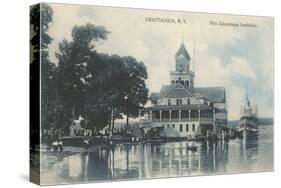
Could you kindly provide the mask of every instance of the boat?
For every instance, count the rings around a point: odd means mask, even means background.
[[[88,149],[90,147],[92,140],[92,138],[88,136],[64,136],[59,139],[61,142],[63,146],[67,146],[80,148],[84,148]]]
[[[195,146],[189,146],[188,145],[187,150],[196,151],[197,151],[197,148],[199,147]]]
[[[194,144],[196,143],[192,142],[191,146],[190,143],[187,147],[187,150],[193,151],[197,151],[198,147],[199,146]]]
[[[251,105],[251,103],[248,97],[247,92],[246,94],[246,98],[245,103],[241,108],[241,114],[238,126],[236,130],[237,132],[237,136],[240,138],[248,139],[251,138],[257,138],[259,134],[258,120],[257,113],[257,106],[255,106]]]

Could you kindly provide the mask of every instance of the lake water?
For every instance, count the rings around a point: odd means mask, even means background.
[[[94,148],[89,152],[84,152],[64,157],[60,154],[54,155],[42,155],[42,184],[60,184],[78,182],[138,179],[173,177],[234,173],[269,171],[273,171],[273,126],[261,126],[259,140],[244,141],[239,139],[231,140],[227,142],[209,143],[195,143],[200,145],[197,152],[187,150],[187,146],[193,144],[188,141],[154,144],[150,143],[134,145],[122,145],[114,147],[98,147]]]

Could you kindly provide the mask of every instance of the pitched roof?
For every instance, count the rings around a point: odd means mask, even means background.
[[[186,49],[184,44],[182,43],[180,46],[180,47],[176,53],[175,57],[177,57],[181,55],[182,55],[188,60],[190,60],[190,57]]]
[[[159,93],[159,99],[166,98],[174,98],[193,97],[191,96],[199,97],[203,97],[213,102],[225,102],[225,88],[221,87],[199,87],[191,89],[192,88],[178,88],[174,86],[170,85],[163,85]]]
[[[187,88],[182,85],[178,83],[175,85],[166,85],[162,86],[160,91],[159,94],[159,99],[166,98],[177,98],[190,97],[194,97],[194,91],[189,88]]]
[[[197,88],[194,88],[195,92],[198,92],[199,93],[204,97],[210,100],[210,101],[217,102],[225,102],[225,88],[221,87],[201,87]]]
[[[189,97],[193,97],[194,95],[186,89],[184,88],[177,88],[173,89],[167,96],[164,97],[169,98],[180,98]]]
[[[159,99],[163,98],[169,91],[173,88],[172,85],[163,85],[160,90],[159,95]]]

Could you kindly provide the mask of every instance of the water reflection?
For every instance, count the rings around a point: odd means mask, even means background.
[[[200,148],[196,151],[191,151],[187,149],[191,142],[179,142],[155,144],[150,143],[134,145],[121,145],[114,147],[96,147],[90,152],[86,152],[65,157],[59,162],[52,164],[43,170],[43,179],[46,184],[74,182],[83,182],[101,180],[138,179],[149,178],[170,177],[211,174],[234,173],[242,172],[263,171],[273,170],[273,157],[272,140],[271,136],[263,136],[258,140],[244,141],[239,139],[226,142],[219,142],[215,143],[209,142],[200,143]]]

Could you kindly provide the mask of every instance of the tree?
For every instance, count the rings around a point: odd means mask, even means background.
[[[95,51],[95,42],[99,40],[106,40],[108,31],[103,27],[90,24],[79,26],[75,26],[72,31],[72,41],[63,40],[59,45],[59,52],[56,57],[59,59],[58,68],[57,87],[60,88],[60,96],[63,102],[64,116],[64,122],[73,115],[71,109],[75,109],[75,119],[80,115],[86,117],[89,124],[93,131],[99,131],[110,123],[114,124],[114,119],[121,118],[123,113],[127,114],[127,123],[129,117],[137,117],[139,108],[146,103],[148,91],[145,84],[147,77],[147,72],[143,62],[138,62],[134,57],[122,57],[115,55],[100,54]],[[113,119],[110,118],[113,111]]]
[[[90,122],[92,122],[92,126],[97,130],[99,130],[103,128],[107,125],[112,123],[114,126],[114,118],[121,118],[121,113],[120,103],[121,99],[124,95],[122,93],[122,88],[119,81],[126,80],[122,76],[122,71],[125,67],[122,61],[122,58],[116,55],[111,56],[104,54],[92,54],[88,68],[89,74],[90,75],[87,79],[88,87],[87,108],[87,112]],[[113,112],[113,118],[111,121],[111,114]]]
[[[113,111],[114,115],[111,123],[114,125],[114,119],[121,118],[123,113],[127,115],[127,123],[129,116],[136,117],[138,114],[138,109],[146,103],[148,90],[145,84],[145,80],[147,76],[146,68],[142,62],[137,62],[133,57],[122,57],[115,55],[98,54],[96,53],[91,56],[89,60],[88,72],[90,76],[85,79],[88,84],[87,107],[86,113],[88,114],[89,119],[98,130],[110,123],[111,119],[111,112]]]
[[[122,59],[125,66],[124,79],[122,83],[124,87],[121,87],[123,91],[123,104],[122,106],[124,110],[124,112],[127,116],[127,122],[126,120],[127,126],[129,123],[129,117],[137,117],[138,115],[138,110],[147,102],[148,94],[148,90],[146,86],[145,81],[147,78],[147,73],[146,68],[143,62],[139,62],[134,58],[129,56],[127,57],[123,57]]]
[[[52,39],[47,33],[49,25],[52,21],[53,17],[53,10],[49,5],[45,4],[39,4],[32,7],[30,14],[30,22],[32,26],[32,34],[31,43],[33,55],[32,58],[32,62],[30,66],[31,86],[33,82],[38,82],[37,84],[41,86],[41,128],[50,128],[54,120],[54,111],[55,107],[58,103],[56,96],[57,92],[55,92],[54,81],[54,76],[56,68],[54,64],[49,61],[48,45],[51,43]],[[41,79],[41,83],[39,83],[39,75],[35,75],[40,73]]]
[[[59,45],[59,51],[56,55],[59,60],[58,67],[58,71],[59,79],[57,83],[57,87],[60,88],[60,93],[65,111],[64,111],[66,119],[64,121],[74,115],[76,119],[80,114],[85,114],[85,111],[90,111],[88,103],[89,99],[87,98],[93,99],[93,97],[88,94],[89,86],[89,80],[92,76],[88,69],[89,64],[93,62],[93,58],[91,59],[95,54],[94,43],[99,40],[105,40],[108,32],[105,28],[100,26],[96,26],[93,24],[88,24],[80,26],[75,26],[72,31],[72,41],[63,40]],[[75,113],[73,115],[73,108]]]
[[[156,105],[158,103],[159,95],[158,93],[154,92],[150,94],[149,99],[153,105]]]

